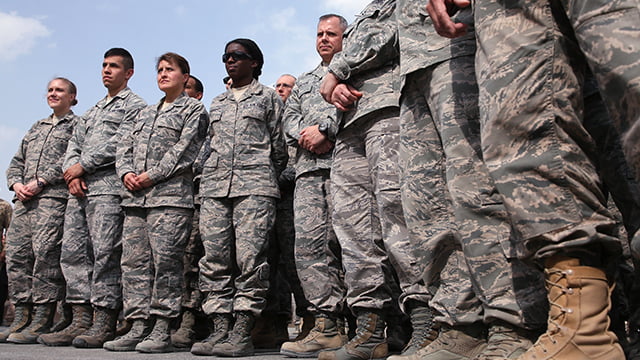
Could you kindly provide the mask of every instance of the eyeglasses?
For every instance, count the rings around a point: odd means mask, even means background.
[[[236,61],[241,60],[252,60],[253,58],[248,54],[244,52],[240,51],[236,51],[232,52],[226,53],[222,55],[222,59],[223,63],[226,63],[232,56]]]

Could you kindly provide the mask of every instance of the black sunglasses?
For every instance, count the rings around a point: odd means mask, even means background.
[[[222,55],[222,59],[223,63],[226,63],[232,56],[236,61],[241,60],[252,60],[253,58],[248,54],[244,52],[240,51],[236,51],[232,52],[226,53]]]

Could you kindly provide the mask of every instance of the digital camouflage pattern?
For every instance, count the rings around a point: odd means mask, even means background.
[[[161,110],[162,102],[147,107],[140,112],[131,128],[126,126],[121,128],[125,135],[117,150],[116,170],[121,180],[129,171],[138,175],[145,171],[154,185],[136,192],[124,191],[122,207],[154,207],[167,206],[193,208],[193,176],[192,166],[206,137],[208,114],[201,102],[183,93],[166,108]]]
[[[0,199],[0,236],[4,237],[9,226],[11,221],[13,210],[11,206],[7,201]],[[4,241],[0,241],[0,253],[4,253]]]
[[[93,275],[93,256],[93,251],[91,243],[87,240],[90,238],[86,215],[87,197],[80,197],[70,196],[67,203],[67,207],[64,214],[64,230],[62,238],[60,263],[66,284],[66,289],[65,302],[72,304],[89,304],[91,301],[91,286]],[[118,290],[117,294],[121,294],[121,290]],[[118,270],[121,266],[118,262]]]
[[[296,239],[295,255],[297,271],[306,297],[312,305],[310,309],[312,313],[317,314],[321,313],[336,314],[343,311],[346,289],[345,289],[340,246],[332,226],[331,218],[333,210],[333,202],[331,191],[330,171],[325,169],[305,173],[297,178],[294,196]]]
[[[184,251],[191,229],[193,209],[166,206],[149,208],[133,207],[125,207],[125,213],[122,263],[122,274],[124,315],[126,319],[148,319],[152,316],[158,316],[166,318],[177,318],[180,314],[184,280],[183,273],[183,261]]]
[[[111,98],[107,97],[102,99],[79,119],[71,138],[64,158],[63,171],[79,163],[85,171],[84,179],[88,188],[85,192],[86,196],[101,195],[122,195],[123,186],[115,171],[116,152],[117,146],[120,142],[122,134],[117,133],[121,124],[127,124],[126,127],[130,127],[139,111],[146,106],[144,100],[134,93],[127,87]]]
[[[482,154],[504,202],[519,240],[519,256],[523,258],[543,258],[562,251],[598,262],[606,258],[619,256],[621,250],[617,222],[607,209],[599,178],[593,162],[595,145],[582,124],[583,97],[581,73],[576,73],[575,69],[585,66],[581,52],[575,42],[565,41],[548,1],[528,0],[506,9],[498,1],[476,1],[475,22],[479,46],[476,58],[476,70],[480,92],[479,99],[482,129]],[[513,48],[510,44],[518,44],[518,52]],[[596,41],[604,46],[608,41]],[[610,53],[614,60],[619,54]]]
[[[327,73],[327,67],[320,65],[313,70],[299,76],[288,100],[284,111],[283,120],[288,143],[297,149],[297,155],[295,160],[296,180],[294,197],[295,247],[296,268],[306,297],[312,305],[310,309],[315,315],[322,312],[336,314],[344,307],[345,290],[341,260],[340,248],[332,226],[331,217],[333,206],[330,190],[330,171],[332,159],[332,151],[322,154],[316,154],[300,147],[298,143],[301,131],[305,128],[323,123],[328,124],[328,138],[334,140],[338,129],[336,107],[324,101],[320,94],[319,89],[323,76]]]
[[[296,148],[295,168],[297,177],[320,169],[331,169],[332,151],[322,154],[316,154],[298,146],[300,132],[307,127],[326,123],[328,127],[328,135],[330,140],[335,140],[335,135],[338,130],[337,110],[333,105],[325,102],[319,91],[321,80],[327,72],[327,68],[319,64],[315,69],[299,76],[286,104],[283,114],[283,123],[287,144]]]
[[[105,97],[83,115],[79,120],[70,139],[63,166],[63,171],[76,164],[80,164],[85,171],[83,178],[87,186],[85,193],[86,198],[69,202],[65,220],[65,231],[62,242],[63,251],[60,260],[63,273],[67,282],[67,299],[69,303],[84,303],[90,300],[94,305],[115,310],[121,306],[121,296],[120,265],[122,226],[124,214],[120,206],[121,198],[124,188],[115,171],[116,150],[122,135],[118,130],[121,124],[131,124],[140,110],[146,106],[145,101],[127,87],[111,98]],[[83,206],[74,210],[73,206]]]
[[[279,198],[278,177],[286,167],[288,158],[281,122],[282,101],[274,90],[254,81],[240,99],[236,99],[230,90],[213,99],[210,108],[210,120],[211,152],[204,165],[200,191],[202,197],[233,197],[255,195]]]
[[[266,304],[265,299],[269,285],[269,265],[267,261],[268,242],[267,238],[275,219],[275,198],[266,196],[255,195],[229,198],[214,198],[204,197],[202,201],[200,225],[201,234],[206,254],[200,261],[200,289],[205,295],[202,307],[207,315],[248,311],[258,316]]]
[[[48,184],[37,195],[24,202],[15,199],[15,207],[13,217],[6,236],[7,250],[7,271],[9,283],[9,295],[12,303],[46,303],[62,300],[64,293],[64,281],[59,262],[64,214],[67,201],[66,187],[62,175],[62,161],[67,144],[77,120],[72,111],[54,123],[52,115],[35,123],[24,137],[7,170],[7,183],[10,189],[17,183],[26,184],[38,178],[44,178]]]
[[[264,309],[270,274],[267,260],[268,238],[275,220],[276,200],[280,195],[278,178],[287,165],[288,155],[280,118],[283,104],[276,92],[254,80],[238,100],[230,90],[213,99],[210,108],[210,119],[211,153],[204,163],[200,189],[202,197],[200,228],[206,255],[200,260],[200,288],[206,295],[202,306],[206,314],[250,311],[256,316]]]
[[[120,179],[129,172],[148,175],[153,185],[145,189],[132,192],[127,190],[123,199],[125,218],[123,233],[122,280],[125,317],[129,319],[147,318],[151,315],[172,318],[179,316],[183,289],[184,250],[191,231],[193,212],[193,164],[205,139],[208,116],[203,104],[183,93],[162,110],[163,98],[158,104],[147,107],[139,113],[130,133],[126,135],[118,148],[116,166]]]
[[[6,172],[8,186],[11,191],[12,186],[17,183],[26,184],[37,177],[45,179],[47,184],[34,198],[50,197],[67,199],[68,194],[66,185],[62,176],[62,166],[65,152],[74,127],[79,118],[70,111],[68,114],[61,118],[54,124],[52,115],[35,123],[23,138],[18,150],[12,159]]]

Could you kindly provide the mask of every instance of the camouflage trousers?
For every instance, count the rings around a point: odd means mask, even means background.
[[[481,156],[478,93],[475,77],[473,56],[462,56],[432,66],[407,75],[401,98],[401,133],[400,156],[403,203],[412,241],[419,250],[422,261],[415,265],[425,272],[428,284],[439,283],[439,287],[431,302],[432,306],[443,315],[436,320],[454,325],[501,320],[520,327],[537,328],[546,325],[545,292],[540,274],[516,259],[506,210]]]
[[[199,228],[200,208],[197,204],[193,216],[191,231],[184,252],[184,256],[183,263],[184,267],[183,271],[184,279],[184,289],[182,297],[182,307],[199,310],[201,306],[203,296],[199,288],[199,261],[205,255]]]
[[[564,35],[554,17],[549,0],[527,0],[518,2],[507,8],[499,0],[476,1],[475,20],[478,48],[476,66],[479,88],[482,152],[486,163],[506,206],[519,243],[519,257],[524,258],[543,258],[561,252],[598,264],[619,256],[621,249],[618,233],[618,224],[607,209],[599,178],[593,163],[595,145],[582,124],[583,97],[582,84],[585,64],[581,49]],[[618,61],[633,61],[638,68],[637,56],[628,58],[625,49],[638,50],[635,45],[611,46],[617,39],[620,22],[615,19],[624,12],[608,12],[607,7],[620,1],[603,2],[576,2],[572,4],[563,2],[568,8],[575,25],[588,18],[575,32],[583,45],[594,44],[585,52],[593,64],[611,65],[609,74],[625,74],[625,68],[613,64]],[[602,8],[583,18],[577,14],[596,4]],[[637,14],[637,2],[628,1],[629,13]],[[597,68],[595,74],[600,84],[603,73]],[[598,51],[602,55],[597,62],[595,55]],[[631,29],[637,29],[637,19]],[[604,84],[603,89],[606,94],[608,86]]]
[[[269,266],[267,261],[268,237],[275,220],[275,198],[255,195],[230,198],[202,198],[200,229],[206,255],[200,260],[200,289],[205,295],[202,306],[205,313],[209,315],[216,313],[230,313],[240,311],[249,311],[257,315],[264,309],[267,290],[269,286]]]
[[[122,251],[122,230],[124,218],[124,213],[120,205],[121,197],[116,195],[98,195],[81,198],[71,197],[68,202],[64,225],[65,230],[62,241],[61,266],[67,285],[66,303],[90,303],[97,306],[113,309],[119,309],[122,305],[121,274],[120,262]]]
[[[126,319],[147,319],[151,316],[159,316],[167,318],[175,318],[180,315],[183,286],[183,264],[184,250],[191,230],[193,209],[173,207],[160,207],[148,208],[126,207],[122,243],[123,253],[121,262],[122,266],[122,276],[124,315]]]
[[[400,304],[410,299],[422,302],[428,302],[427,289],[422,280],[422,273],[416,263],[420,260],[416,255],[416,249],[410,241],[402,210],[398,164],[399,124],[398,109],[392,108],[380,110],[365,117],[338,133],[334,151],[334,158],[331,173],[331,189],[334,205],[332,220],[335,232],[342,250],[342,258],[347,290],[346,298],[347,304],[352,311],[357,308],[374,309],[385,309],[391,307],[391,291],[385,280],[385,263],[389,261],[397,275],[401,290]]]
[[[54,302],[64,299],[64,280],[59,263],[61,247],[60,243],[63,231],[63,218],[67,200],[58,198],[36,198],[24,203],[20,201],[15,202],[12,220],[7,231],[6,240],[6,259],[9,288],[9,298],[13,304],[32,303],[40,304]]]
[[[333,204],[330,188],[330,169],[318,170],[300,175],[296,180],[294,199],[294,216],[296,229],[295,250],[295,258],[297,270],[307,299],[311,304],[311,312],[315,314],[324,313],[336,314],[343,311],[345,294],[344,275],[342,268],[341,249],[333,229],[331,219]]]
[[[270,285],[267,296],[267,305],[263,312],[289,317],[291,313],[291,293],[296,303],[296,312],[298,316],[305,316],[310,305],[305,296],[296,268],[294,251],[295,241],[294,214],[293,207],[294,187],[280,187],[281,198],[276,201],[276,214],[275,223],[269,237],[268,261],[270,269]]]

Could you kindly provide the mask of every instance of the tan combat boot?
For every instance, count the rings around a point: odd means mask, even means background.
[[[203,341],[195,343],[191,348],[191,353],[195,355],[200,355],[209,356],[213,355],[213,349],[215,345],[227,338],[230,328],[231,328],[232,318],[231,314],[224,314],[218,313],[211,316],[214,327],[213,332]]]
[[[220,357],[242,357],[254,355],[254,347],[251,338],[251,332],[255,323],[255,318],[252,312],[246,311],[238,311],[235,316],[235,322],[226,339],[216,344],[213,348],[213,355]]]
[[[385,358],[388,354],[388,346],[385,336],[385,322],[379,315],[373,312],[363,312],[358,314],[357,321],[356,336],[336,351],[323,351],[319,353],[318,360],[357,360],[378,359]]]
[[[136,345],[135,350],[144,353],[159,353],[172,352],[173,348],[171,343],[170,326],[171,319],[169,318],[157,316],[156,320],[153,328],[149,335],[142,341]]]
[[[188,351],[191,347],[195,340],[196,333],[194,329],[196,322],[196,316],[194,310],[190,309],[185,309],[182,315],[180,325],[176,332],[171,335],[171,341],[174,347]]]
[[[21,331],[10,334],[6,341],[19,344],[36,344],[38,337],[42,334],[48,333],[53,323],[53,319],[55,314],[56,302],[40,304],[34,304],[33,309],[33,316],[30,324]]]
[[[286,342],[281,345],[280,354],[290,357],[317,357],[321,350],[336,350],[345,344],[344,339],[338,329],[336,321],[324,315],[318,315],[315,320],[315,325],[305,338],[296,341]]]
[[[73,304],[71,307],[72,312],[70,325],[60,331],[47,334],[43,334],[38,337],[38,343],[49,346],[70,346],[72,343],[74,338],[82,334],[90,328],[92,324],[92,316],[93,312],[90,304]]]
[[[130,321],[132,325],[129,332],[115,339],[116,340],[106,341],[103,345],[103,349],[111,351],[134,351],[138,343],[142,342],[151,331],[150,320],[146,319],[135,319]]]
[[[601,269],[587,266],[580,266],[578,259],[555,256],[547,260],[545,267],[546,283],[550,307],[547,332],[540,336],[536,343],[528,351],[517,359],[522,360],[580,360],[587,359],[610,360],[620,360],[626,358],[615,334],[608,330],[609,324],[610,297],[612,289],[608,282],[605,274]]]
[[[114,309],[110,309],[97,306],[94,308],[93,319],[93,324],[87,331],[73,339],[72,344],[74,347],[81,348],[101,348],[106,341],[112,340],[115,336],[115,331],[118,311]]]
[[[28,303],[20,303],[15,305],[15,313],[14,318],[12,322],[8,328],[0,333],[0,343],[6,343],[8,338],[11,334],[16,333],[21,331],[29,325],[31,321],[32,311],[32,304]]]

